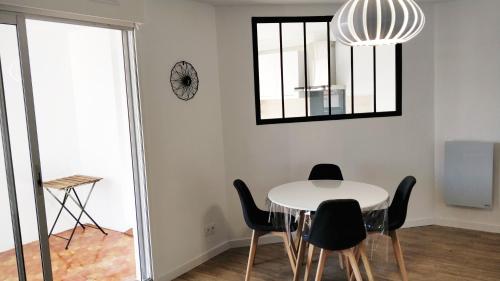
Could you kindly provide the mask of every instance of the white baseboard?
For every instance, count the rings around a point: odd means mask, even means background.
[[[229,241],[230,248],[233,248],[248,247],[250,244],[251,239],[252,238],[248,237],[246,238],[234,239]],[[270,235],[266,235],[259,238],[259,245],[271,244],[283,242],[283,240],[281,237]]]
[[[178,267],[166,274],[154,280],[163,281],[168,281],[172,280],[193,269],[214,257],[232,248],[249,247],[251,238],[249,237],[247,238],[235,239],[224,242],[203,253]],[[276,236],[268,235],[259,238],[259,245],[271,244],[278,243],[283,241],[280,237]]]
[[[163,281],[169,281],[174,279],[202,264],[207,261],[216,256],[230,249],[230,242],[224,242],[214,247],[183,264],[179,266],[165,275],[160,277],[157,279],[154,280]]]
[[[477,223],[474,222],[457,220],[445,218],[436,218],[435,220],[435,224],[440,226],[444,226],[472,230],[487,232],[494,233],[500,233],[500,225],[491,224]]]
[[[427,226],[435,224],[435,220],[432,218],[421,218],[419,219],[411,219],[407,220],[403,226],[403,228],[409,228],[416,227]]]
[[[424,218],[422,219],[418,219],[408,220],[403,227],[406,228],[417,227],[431,225],[435,225],[449,227],[464,229],[479,231],[494,233],[500,233],[500,225],[496,224],[491,224],[479,223],[468,221],[444,218]]]

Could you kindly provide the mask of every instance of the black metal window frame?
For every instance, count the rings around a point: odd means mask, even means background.
[[[376,79],[377,75],[376,68],[376,46],[373,47],[374,56],[373,57],[374,61],[373,65],[374,69],[374,112],[362,113],[355,113],[354,106],[354,91],[355,87],[354,82],[354,49],[352,46],[350,52],[351,58],[351,113],[341,114],[331,114],[331,89],[329,86],[329,115],[312,116],[308,116],[308,96],[307,69],[306,26],[307,23],[312,23],[325,22],[327,25],[327,32],[328,42],[330,42],[330,23],[334,16],[307,16],[305,17],[252,17],[253,62],[254,66],[255,104],[256,114],[256,124],[258,125],[321,121],[366,118],[390,117],[402,116],[402,44],[397,44],[395,50],[395,58],[396,66],[395,70],[396,110],[394,111],[377,112],[376,100]],[[266,23],[279,23],[280,41],[281,79],[281,94],[282,114],[282,118],[264,119],[261,118],[259,70],[258,36],[257,25]],[[305,96],[306,116],[300,117],[285,117],[284,95],[282,34],[282,23],[304,23],[304,36],[305,84]],[[328,48],[328,55],[329,59],[328,66],[328,72],[331,73],[330,56],[330,48]],[[330,74],[328,84],[331,85]]]

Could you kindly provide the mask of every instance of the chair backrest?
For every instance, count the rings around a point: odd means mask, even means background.
[[[343,180],[343,176],[340,167],[334,164],[316,164],[312,169],[309,176],[309,180]]]
[[[359,203],[357,201],[349,199],[343,199],[339,200],[332,200],[323,202],[317,209],[310,231],[309,242],[314,245],[320,248],[332,251],[348,249],[358,244],[366,238],[366,231]]]
[[[406,176],[399,185],[397,189],[391,204],[389,208],[388,217],[389,215],[389,226],[390,230],[394,230],[398,229],[403,226],[405,222],[407,214],[407,210],[410,197],[413,188],[416,183],[415,177],[411,176]]]
[[[259,210],[247,185],[242,180],[236,179],[233,184],[237,191],[239,196],[243,212],[244,218],[246,223],[249,228],[254,229],[256,221],[256,217],[258,214]]]

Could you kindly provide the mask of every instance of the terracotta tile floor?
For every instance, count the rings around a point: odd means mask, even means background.
[[[50,243],[53,275],[55,281],[88,281],[92,280],[121,281],[135,280],[135,272],[134,247],[133,238],[123,233],[107,230],[108,234],[106,237],[98,230],[88,227],[84,230],[78,228],[68,250],[65,250],[66,241],[56,237],[50,237]],[[39,255],[39,245],[37,241],[24,245],[24,253],[27,273],[29,281],[43,280]],[[18,281],[15,254],[14,250],[10,250],[0,254],[0,280],[5,281]],[[58,235],[69,237],[71,231],[66,231]]]

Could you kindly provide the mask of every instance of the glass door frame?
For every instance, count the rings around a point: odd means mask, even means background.
[[[10,140],[10,136],[6,108],[6,102],[4,90],[4,86],[2,62],[0,57],[0,126],[2,141],[6,178],[12,226],[14,245],[16,257],[16,261],[18,276],[19,280],[26,281],[26,274],[24,261],[24,257],[19,214],[18,210],[17,195],[15,184],[14,172]],[[17,21],[15,16],[0,13],[0,25],[16,25]]]
[[[50,253],[46,220],[45,203],[43,190],[38,141],[36,122],[34,108],[32,83],[29,59],[28,46],[26,27],[26,17],[22,14],[4,12],[0,11],[0,23],[15,25],[17,34],[24,100],[26,122],[29,148],[30,162],[34,192],[37,223],[43,275],[44,280],[52,280],[52,273]],[[15,238],[16,259],[18,268],[19,280],[26,280],[26,273],[23,256],[21,230],[19,224],[19,217],[15,187],[14,172],[12,166],[12,157],[10,149],[10,139],[8,139],[8,123],[5,105],[5,97],[2,84],[1,96],[2,110],[2,128],[4,145],[4,149],[9,190],[9,198],[11,206],[11,211]]]
[[[115,29],[122,31],[122,41],[124,61],[128,116],[130,137],[136,212],[138,253],[141,281],[153,280],[153,272],[152,249],[151,244],[147,184],[141,108],[136,49],[136,28],[132,27],[112,24],[106,24],[48,16],[27,14],[0,10],[0,23],[13,24],[17,26],[17,30],[20,54],[26,116],[27,122],[33,183],[35,190],[35,198],[44,281],[53,281],[50,253],[41,169],[33,95],[26,26],[26,19],[31,19]],[[23,265],[18,267],[18,271],[22,271],[24,279],[20,276],[21,281],[26,281],[23,255],[22,254],[22,244],[15,189],[15,185],[9,186],[9,195],[15,204],[11,206],[11,213],[15,215],[13,222],[14,232],[19,241],[16,240],[16,253],[19,262]],[[3,91],[0,95],[0,100],[3,96]],[[10,190],[12,186],[14,193]],[[0,124],[3,128],[5,124]]]

